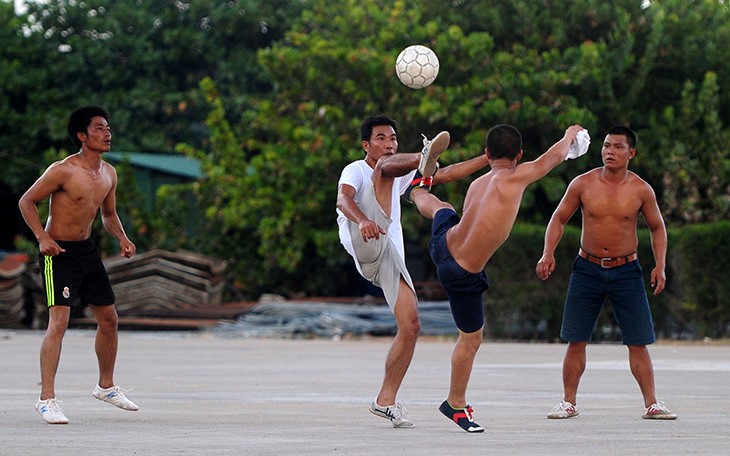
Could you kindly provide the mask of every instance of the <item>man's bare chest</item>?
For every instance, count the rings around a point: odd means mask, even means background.
[[[112,187],[111,179],[108,176],[100,175],[93,176],[89,175],[79,175],[71,178],[62,187],[62,194],[56,195],[58,197],[62,197],[67,200],[67,203],[82,206],[94,206],[98,207],[105,199]]]
[[[601,186],[582,195],[581,202],[582,209],[584,214],[596,218],[607,218],[632,220],[636,218],[641,208],[641,201],[634,195],[630,192],[608,186]]]

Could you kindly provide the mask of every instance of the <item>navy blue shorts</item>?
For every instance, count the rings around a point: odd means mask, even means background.
[[[441,209],[435,214],[432,226],[432,236],[429,246],[429,252],[436,267],[439,280],[448,296],[453,317],[458,329],[466,333],[472,333],[482,328],[484,324],[483,294],[489,287],[488,277],[484,271],[477,273],[472,273],[463,269],[454,259],[448,250],[446,240],[446,233],[450,228],[459,223],[460,219],[454,210],[448,209]]]
[[[40,269],[47,301],[49,307],[56,305],[71,306],[76,298],[80,297],[82,305],[92,304],[98,306],[110,305],[115,303],[115,296],[98,250],[89,239],[82,241],[55,241],[66,251],[55,256],[50,256],[39,254]]]
[[[623,344],[643,346],[655,342],[654,328],[643,277],[643,271],[638,260],[613,268],[604,268],[597,264],[592,263],[578,256],[573,265],[565,303],[561,332],[561,339],[573,342],[590,342],[592,333],[606,297],[610,300],[611,306],[622,335]]]

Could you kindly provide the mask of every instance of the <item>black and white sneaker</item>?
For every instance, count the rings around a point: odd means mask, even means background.
[[[385,407],[378,405],[376,401],[373,401],[368,409],[372,414],[390,420],[394,428],[407,428],[414,427],[414,423],[410,419],[407,411],[402,404],[398,403]]]
[[[467,432],[472,433],[477,433],[484,432],[484,428],[473,421],[473,408],[469,405],[462,409],[454,409],[446,400],[440,405],[439,409],[444,415]]]

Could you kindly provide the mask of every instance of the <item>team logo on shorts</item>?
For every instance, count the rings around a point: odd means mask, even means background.
[[[70,291],[68,287],[64,287],[62,294],[64,298],[68,299],[70,296]]]

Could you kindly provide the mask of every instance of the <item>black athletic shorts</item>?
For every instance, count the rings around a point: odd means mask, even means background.
[[[49,307],[56,305],[71,306],[79,296],[82,305],[90,304],[99,306],[112,305],[115,301],[115,296],[98,250],[91,241],[89,239],[82,241],[55,241],[66,251],[54,256],[39,254],[40,270],[47,301]]]

